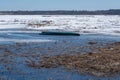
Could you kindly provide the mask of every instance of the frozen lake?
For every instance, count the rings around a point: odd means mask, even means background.
[[[18,30],[17,29],[29,29],[46,30],[51,29],[53,30],[58,29],[62,30],[73,31],[81,33],[93,33],[115,35],[119,35],[120,31],[120,16],[118,15],[113,15],[115,16],[109,15],[82,15],[76,16],[64,15],[66,16],[62,15],[61,16],[57,15],[51,15],[53,16],[49,15],[0,15],[0,29],[4,30],[7,26],[7,29],[13,29],[13,28],[17,30],[19,32],[21,32],[21,30]],[[13,30],[12,30],[11,30],[8,32],[13,31]],[[17,31],[14,31],[15,32]]]

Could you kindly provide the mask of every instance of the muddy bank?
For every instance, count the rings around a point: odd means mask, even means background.
[[[96,53],[92,52],[87,54],[64,54],[52,56],[42,56],[42,59],[39,61],[32,61],[32,60],[27,62],[27,64],[29,67],[38,68],[55,68],[63,66],[68,70],[74,70],[80,73],[87,74],[91,74],[97,76],[112,76],[116,74],[120,73],[120,42],[117,42],[115,43],[107,45],[105,48],[95,48],[100,52]]]

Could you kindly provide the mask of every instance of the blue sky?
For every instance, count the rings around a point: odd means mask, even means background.
[[[120,9],[120,0],[0,0],[0,11],[5,10],[100,10],[104,9],[102,10],[109,9]]]

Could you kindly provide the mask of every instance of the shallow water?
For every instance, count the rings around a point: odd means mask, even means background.
[[[54,55],[68,53],[68,54],[79,53],[85,53],[90,51],[88,47],[104,46],[108,43],[111,43],[120,41],[120,37],[114,36],[103,35],[97,34],[82,34],[79,36],[54,36],[40,35],[37,33],[9,33],[9,35],[4,34],[1,33],[0,39],[4,39],[1,41],[0,42],[0,46],[4,46],[6,48],[1,48],[0,51],[1,54],[5,52],[6,50],[12,53],[17,54],[18,54],[18,56],[12,56],[14,55],[8,56],[1,56],[0,75],[1,77],[7,80],[9,79],[10,80],[14,79],[17,80],[99,80],[119,80],[120,78],[119,76],[115,77],[95,77],[95,76],[79,74],[73,71],[68,71],[62,67],[58,68],[44,69],[46,68],[36,69],[30,68],[26,66],[25,60],[29,59],[27,58],[35,59],[30,57],[32,56],[24,57],[19,56],[20,53],[21,54],[27,54],[25,55],[32,54],[43,54]],[[13,62],[5,64],[2,61],[2,59],[8,59],[13,61]],[[87,43],[91,41],[92,42],[97,42],[97,44],[91,45]],[[12,68],[12,70],[8,70],[8,66]],[[43,40],[43,42],[39,42],[42,40]],[[39,61],[39,56],[36,60],[38,59]],[[39,41],[34,41],[37,40]],[[24,38],[24,42],[23,40]],[[32,41],[33,39],[33,43]],[[45,40],[47,41],[44,41]]]
[[[116,42],[120,40],[120,37],[115,36],[111,36],[98,34],[82,34],[79,36],[54,36],[48,35],[50,36],[46,35],[39,35],[39,33],[25,33],[21,32],[23,33],[1,33],[0,36],[0,41],[1,45],[6,45],[7,48],[14,53],[32,53],[49,54],[57,54],[74,53],[82,53],[82,52],[84,53],[88,51],[88,52],[90,51],[89,48],[90,46],[93,47],[99,46],[103,46],[108,43]],[[87,43],[89,43],[90,42],[96,42],[96,44],[92,45],[92,46]],[[10,46],[12,47],[9,47]],[[17,46],[19,47],[16,47]]]

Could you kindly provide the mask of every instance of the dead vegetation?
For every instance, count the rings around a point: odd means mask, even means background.
[[[120,30],[114,30],[114,33],[120,33]]]
[[[89,42],[88,43],[88,44],[93,45],[98,43],[96,42],[91,41]]]
[[[26,64],[30,67],[37,68],[56,68],[62,66],[64,66],[66,69],[71,70],[77,70],[77,72],[91,74],[97,76],[110,76],[120,73],[120,42],[118,42],[116,43],[108,45],[106,48],[99,48],[99,51],[101,52],[95,53],[91,53],[93,52],[86,54],[66,54],[51,56],[43,56],[41,60],[39,61],[32,61],[32,60],[28,63]]]
[[[50,26],[52,23],[51,19],[50,21],[46,21],[36,22],[30,22],[27,24],[28,26],[37,27],[38,28],[42,26],[42,27],[45,26]]]

